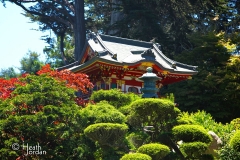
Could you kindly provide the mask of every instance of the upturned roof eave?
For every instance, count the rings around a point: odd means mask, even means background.
[[[159,61],[153,60],[148,60],[142,59],[135,62],[130,63],[118,61],[118,59],[116,59],[116,60],[112,58],[112,60],[106,59],[105,58],[100,56],[96,56],[91,59],[83,64],[79,65],[73,64],[76,66],[71,66],[70,70],[75,71],[81,70],[83,68],[87,67],[87,66],[97,62],[98,61],[111,64],[123,66],[133,66],[143,62],[150,62],[156,65],[161,69],[170,73],[177,74],[185,74],[194,75],[198,73],[197,70],[197,66],[189,65],[172,60],[164,55],[160,49],[158,44],[155,44],[151,42],[147,42],[143,41],[129,39],[112,36],[106,35],[92,34],[88,40],[86,40],[86,42],[78,63],[79,64],[82,57],[88,45],[92,48],[93,51],[98,51],[93,47],[95,46],[91,46],[89,40],[97,40],[98,42],[97,46],[98,45],[102,47],[103,49],[107,51],[109,56],[113,56],[114,55],[114,51],[110,50],[105,44],[102,38],[100,37],[102,37],[106,40],[117,43],[122,43],[132,45],[136,45],[150,48],[155,50],[156,52],[156,56],[162,60],[167,64],[163,65],[158,62]],[[182,68],[184,71],[181,70]],[[175,67],[172,66],[175,65]]]
[[[151,42],[147,42],[136,40],[128,39],[119,37],[104,35],[96,35],[96,39],[97,38],[99,42],[103,47],[105,49],[112,55],[115,53],[109,49],[104,43],[104,42],[101,37],[102,36],[103,36],[109,40],[113,40],[113,43],[114,42],[118,43],[120,41],[125,43],[126,44],[138,44],[138,45],[151,48],[151,47],[157,52],[157,56],[158,56],[167,63],[171,66],[175,64],[179,67],[190,70],[196,71],[197,67],[198,66],[189,65],[175,61],[171,59],[164,55],[157,45],[157,44]],[[172,70],[167,68],[166,68],[162,66],[165,70]],[[116,39],[114,40],[112,39]],[[161,64],[160,65],[161,67]]]
[[[99,57],[95,57],[91,59],[85,63],[80,65],[69,68],[69,70],[74,71],[72,72],[77,72],[82,70],[82,69],[86,68],[92,64],[96,64],[97,62],[101,62],[106,63],[110,65],[127,66],[134,66],[138,64],[140,64],[144,62],[150,62],[156,65],[163,70],[173,74],[181,74],[194,75],[198,73],[197,71],[178,71],[174,69],[171,69],[163,67],[162,65],[155,61],[147,60],[141,60],[137,62],[131,63],[122,62],[114,61],[113,59],[113,61],[103,58]]]
[[[178,67],[179,67],[190,70],[198,72],[196,71],[198,67],[198,66],[189,65],[187,64],[181,63],[177,61],[175,61],[165,56],[156,44],[153,44],[153,46],[158,55],[159,56],[167,63],[171,66],[175,64],[177,68]]]

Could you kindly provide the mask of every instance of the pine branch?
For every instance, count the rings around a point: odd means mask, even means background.
[[[22,2],[27,3],[27,1],[23,1],[17,2],[19,1],[13,1],[13,3],[14,3],[20,7],[25,11],[28,13],[31,13],[29,14],[40,16],[40,17],[48,19],[52,21],[54,20],[62,23],[66,25],[71,28],[73,28],[73,26],[71,22],[64,19],[56,16],[46,15],[45,14],[30,10],[25,7],[22,3]],[[42,3],[40,0],[36,0],[41,4],[43,4],[43,6],[47,8],[54,9],[54,8]],[[36,2],[35,0],[34,2]]]

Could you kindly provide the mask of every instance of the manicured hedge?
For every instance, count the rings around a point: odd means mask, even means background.
[[[177,125],[179,126],[175,126],[172,130],[173,135],[174,135],[177,140],[183,140],[183,142],[193,142],[195,141],[207,143],[207,144],[211,142],[212,140],[212,138],[211,137],[203,127],[199,125]]]
[[[234,148],[232,149],[234,149],[239,152],[240,152],[240,130],[237,130],[236,132],[230,140],[230,146]]]
[[[96,103],[97,103],[104,100],[109,102],[109,104],[110,104],[117,108],[130,104],[133,100],[140,98],[132,93],[126,94],[117,89],[113,89],[109,90],[104,90],[94,91],[89,99],[92,100]]]
[[[143,121],[147,122],[149,118],[150,115],[154,121],[166,121],[170,119],[176,119],[176,117],[179,112],[179,110],[178,109],[174,107],[174,103],[167,99],[162,99],[149,98],[145,99],[140,99],[135,101],[131,103],[130,108],[131,108],[131,112],[130,114],[134,117],[138,117]]]
[[[187,142],[189,143],[184,143],[180,145],[180,150],[184,152],[182,153],[185,153],[188,157],[195,158],[199,157],[207,150],[208,146],[206,143],[200,142]]]
[[[111,123],[96,123],[98,124],[93,124],[89,126],[84,130],[84,134],[88,137],[95,142],[97,141],[101,145],[109,145],[109,146],[113,145],[117,142],[121,141],[124,137],[127,132],[128,128],[127,125],[123,124]]]
[[[149,155],[154,160],[162,159],[163,158],[170,153],[170,150],[168,146],[162,144],[156,143],[149,143],[151,144],[146,144],[141,146],[141,147],[138,148],[137,152]]]
[[[133,147],[132,149],[134,149],[138,148],[148,141],[149,141],[150,137],[147,133],[141,132],[133,132],[126,137],[127,139]]]
[[[165,99],[158,99],[152,98],[148,98],[146,99],[140,99],[135,101],[130,105],[131,107],[132,108],[142,115],[152,115],[153,112],[157,112],[158,116],[165,117],[170,115],[167,114],[172,113],[174,113],[174,103],[169,100]]]
[[[148,155],[140,153],[133,153],[131,154],[126,154],[119,160],[152,160],[152,158]]]
[[[104,101],[103,103],[103,101],[99,103],[92,105],[94,104],[89,105],[81,110],[81,115],[85,118],[86,122],[84,122],[86,126],[97,123],[123,123],[127,120],[126,119],[125,115],[124,115],[113,106],[108,103],[109,102]]]

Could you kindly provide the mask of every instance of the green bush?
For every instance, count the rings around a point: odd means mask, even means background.
[[[119,160],[152,160],[152,158],[148,155],[140,153],[134,153],[132,154],[126,154]]]
[[[110,90],[104,90],[94,91],[91,96],[90,99],[97,103],[104,100],[110,102],[108,103],[114,106],[114,107],[118,108],[122,106],[128,105],[129,104],[133,101],[140,98],[140,97],[131,93],[126,94],[117,89],[112,89]]]
[[[177,122],[179,125],[186,124],[194,124],[194,121],[192,119],[188,118],[184,118],[186,117],[182,118],[181,118],[177,120]]]
[[[175,102],[175,98],[173,93],[169,93],[169,95],[167,92],[166,97],[166,98],[173,102]]]
[[[137,152],[149,155],[154,160],[162,159],[163,158],[170,153],[170,150],[168,146],[162,144],[154,143],[149,143],[151,144],[146,144],[141,146],[141,147],[138,148]]]
[[[173,125],[175,125],[177,115],[179,114],[179,109],[178,109],[174,107],[174,103],[167,99],[160,99],[149,98],[145,99],[140,99],[135,101],[131,103],[130,108],[131,109],[129,114],[127,118],[128,123],[133,126],[136,127],[141,127],[141,124],[154,126],[155,128],[154,129],[156,132],[161,130],[162,131],[170,131]]]
[[[132,109],[134,109],[138,114],[143,115],[149,115],[158,114],[159,117],[166,117],[166,118],[170,116],[169,113],[174,113],[174,103],[166,99],[160,99],[148,98],[146,99],[140,99],[135,101],[130,105]]]
[[[237,151],[230,146],[228,145],[230,144],[227,144],[225,145],[219,150],[218,151],[219,156],[219,160],[239,160],[240,154],[240,152]]]
[[[96,142],[96,141],[102,146],[106,145],[109,146],[113,146],[124,139],[124,137],[127,132],[128,128],[125,124],[107,123],[96,123],[98,124],[93,124],[89,126],[84,130],[84,134],[88,137],[93,141]]]
[[[234,128],[236,130],[240,129],[240,118],[235,118],[237,119],[233,119],[230,123]]]
[[[81,115],[86,118],[85,126],[86,126],[97,123],[120,123],[120,124],[125,122],[126,121],[126,117],[119,111],[114,107],[106,102],[103,101],[94,105],[91,104],[81,110]]]
[[[183,142],[192,142],[197,141],[206,143],[210,143],[212,140],[212,138],[211,137],[203,127],[199,125],[177,125],[179,126],[175,126],[172,130],[173,135],[174,135],[177,140],[183,140]]]
[[[187,155],[188,158],[196,158],[201,157],[203,153],[207,150],[208,146],[206,143],[200,142],[187,142],[189,143],[184,143],[180,145],[180,150],[186,155]]]
[[[119,110],[119,111],[125,115],[129,115],[131,111],[131,109],[130,105],[125,105],[127,106],[123,106],[117,109]]]
[[[239,160],[238,156],[239,158],[240,156],[240,152],[237,151],[231,147],[229,143],[230,143],[230,139],[232,138],[235,133],[236,132],[230,132],[232,133],[227,133],[221,138],[222,142],[222,146],[221,149],[217,150],[218,156],[219,156],[218,159],[221,160]]]
[[[204,154],[200,156],[200,160],[214,160],[214,156],[210,154]]]
[[[233,136],[230,140],[230,146],[237,151],[240,152],[240,130],[237,130]]]
[[[131,143],[131,146],[132,144],[134,148],[131,149],[134,149],[139,148],[139,147],[148,141],[150,136],[147,134],[143,132],[133,132],[126,137],[129,142]]]
[[[91,145],[84,140],[83,134],[82,117],[80,114],[80,107],[76,105],[74,90],[65,86],[66,84],[58,81],[51,77],[44,75],[37,76],[33,75],[29,75],[26,77],[21,79],[26,85],[16,87],[12,94],[15,95],[5,100],[0,105],[0,155],[1,159],[19,159],[20,157],[26,149],[12,150],[10,146],[13,143],[17,143],[22,146],[23,140],[25,144],[34,145],[38,142],[41,147],[41,149],[47,151],[47,155],[29,155],[27,159],[83,159],[86,157],[92,158],[91,152],[95,149]]]
[[[227,133],[232,133],[230,132],[234,129],[234,125],[232,123],[230,124],[226,124],[218,123],[214,120],[210,114],[205,112],[206,111],[197,111],[199,112],[190,113],[186,112],[182,112],[177,118],[178,124],[191,124],[200,125],[202,126],[209,131],[213,131],[215,133],[220,137],[222,137]]]

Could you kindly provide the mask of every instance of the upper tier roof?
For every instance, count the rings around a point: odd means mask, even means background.
[[[87,39],[84,51],[84,53],[88,44],[92,50],[96,55],[86,62],[82,64],[74,66],[68,69],[75,71],[87,65],[96,61],[100,61],[109,63],[114,64],[119,64],[128,66],[132,66],[138,64],[142,62],[150,62],[156,65],[162,69],[171,73],[184,74],[188,74],[192,75],[197,73],[196,66],[189,65],[177,62],[166,57],[162,52],[159,44],[150,42],[146,42],[137,40],[123,38],[112,36],[92,33],[88,33]],[[80,55],[80,60],[83,60],[84,54]]]

